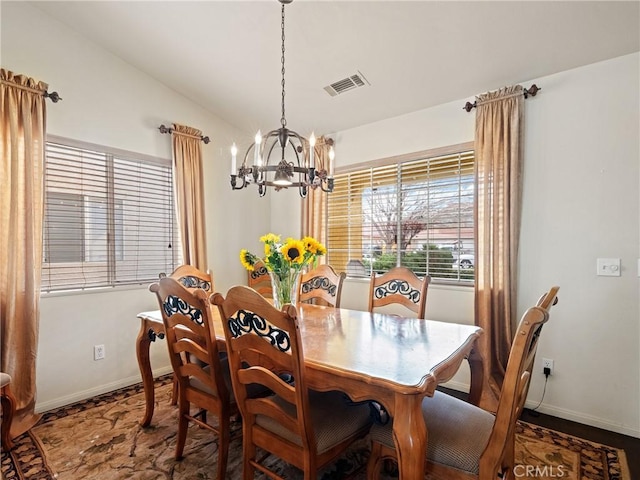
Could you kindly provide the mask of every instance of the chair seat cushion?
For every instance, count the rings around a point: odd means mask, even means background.
[[[479,459],[486,446],[494,424],[495,416],[473,405],[441,392],[436,391],[434,396],[425,398],[422,405],[423,414],[428,433],[427,458],[430,462],[444,465],[474,474],[479,472]],[[378,442],[390,448],[395,449],[392,434],[392,422],[385,425],[375,424],[371,429],[370,436],[372,441]]]
[[[354,405],[348,403],[349,399],[341,392],[334,391],[330,392],[318,392],[310,390],[309,395],[310,412],[317,443],[317,453],[321,454],[336,445],[362,431],[366,431],[371,423],[370,411],[367,404]],[[302,447],[301,438],[289,430],[283,427],[273,419],[259,414],[256,418],[256,423],[262,427]],[[295,415],[295,408],[277,395],[272,399],[291,415]]]

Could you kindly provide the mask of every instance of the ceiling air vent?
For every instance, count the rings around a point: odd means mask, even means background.
[[[336,96],[352,89],[365,86],[369,83],[363,75],[359,71],[357,73],[346,78],[333,83],[330,85],[323,88],[332,96]]]

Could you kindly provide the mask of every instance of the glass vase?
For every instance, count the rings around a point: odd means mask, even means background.
[[[295,306],[297,304],[299,289],[300,278],[301,272],[296,270],[292,270],[287,274],[279,275],[272,271],[268,271],[271,279],[274,306],[280,310],[285,304],[289,303]]]

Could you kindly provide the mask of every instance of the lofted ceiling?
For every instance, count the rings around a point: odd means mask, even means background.
[[[285,102],[288,126],[303,135],[334,132],[461,99],[472,99],[477,94],[640,50],[640,2],[590,1],[329,1],[297,0],[286,6]],[[237,1],[44,1],[31,3],[130,64],[245,131],[278,129],[281,115],[281,5],[277,0]],[[364,85],[331,97],[324,87],[355,75],[360,75]]]

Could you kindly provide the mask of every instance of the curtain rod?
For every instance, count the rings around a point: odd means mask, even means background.
[[[182,133],[179,132],[176,134],[180,135],[189,136],[194,138],[198,138],[206,144],[210,143],[210,138],[207,136],[201,136],[199,137]],[[161,134],[171,133],[175,130],[164,125],[160,125],[159,130]]]
[[[28,91],[38,94],[42,94],[46,98],[50,98],[53,103],[56,103],[62,99],[56,91],[49,93],[48,91],[44,91],[34,88],[29,87],[24,85],[22,85],[2,79],[1,83],[9,86]]]
[[[537,92],[543,89],[535,84],[534,84],[528,89],[524,89],[523,92],[524,98],[527,99],[529,95],[533,97],[536,96]],[[477,107],[477,102],[474,101],[474,103],[466,102],[465,107],[464,105],[463,110],[470,112],[472,109]]]

